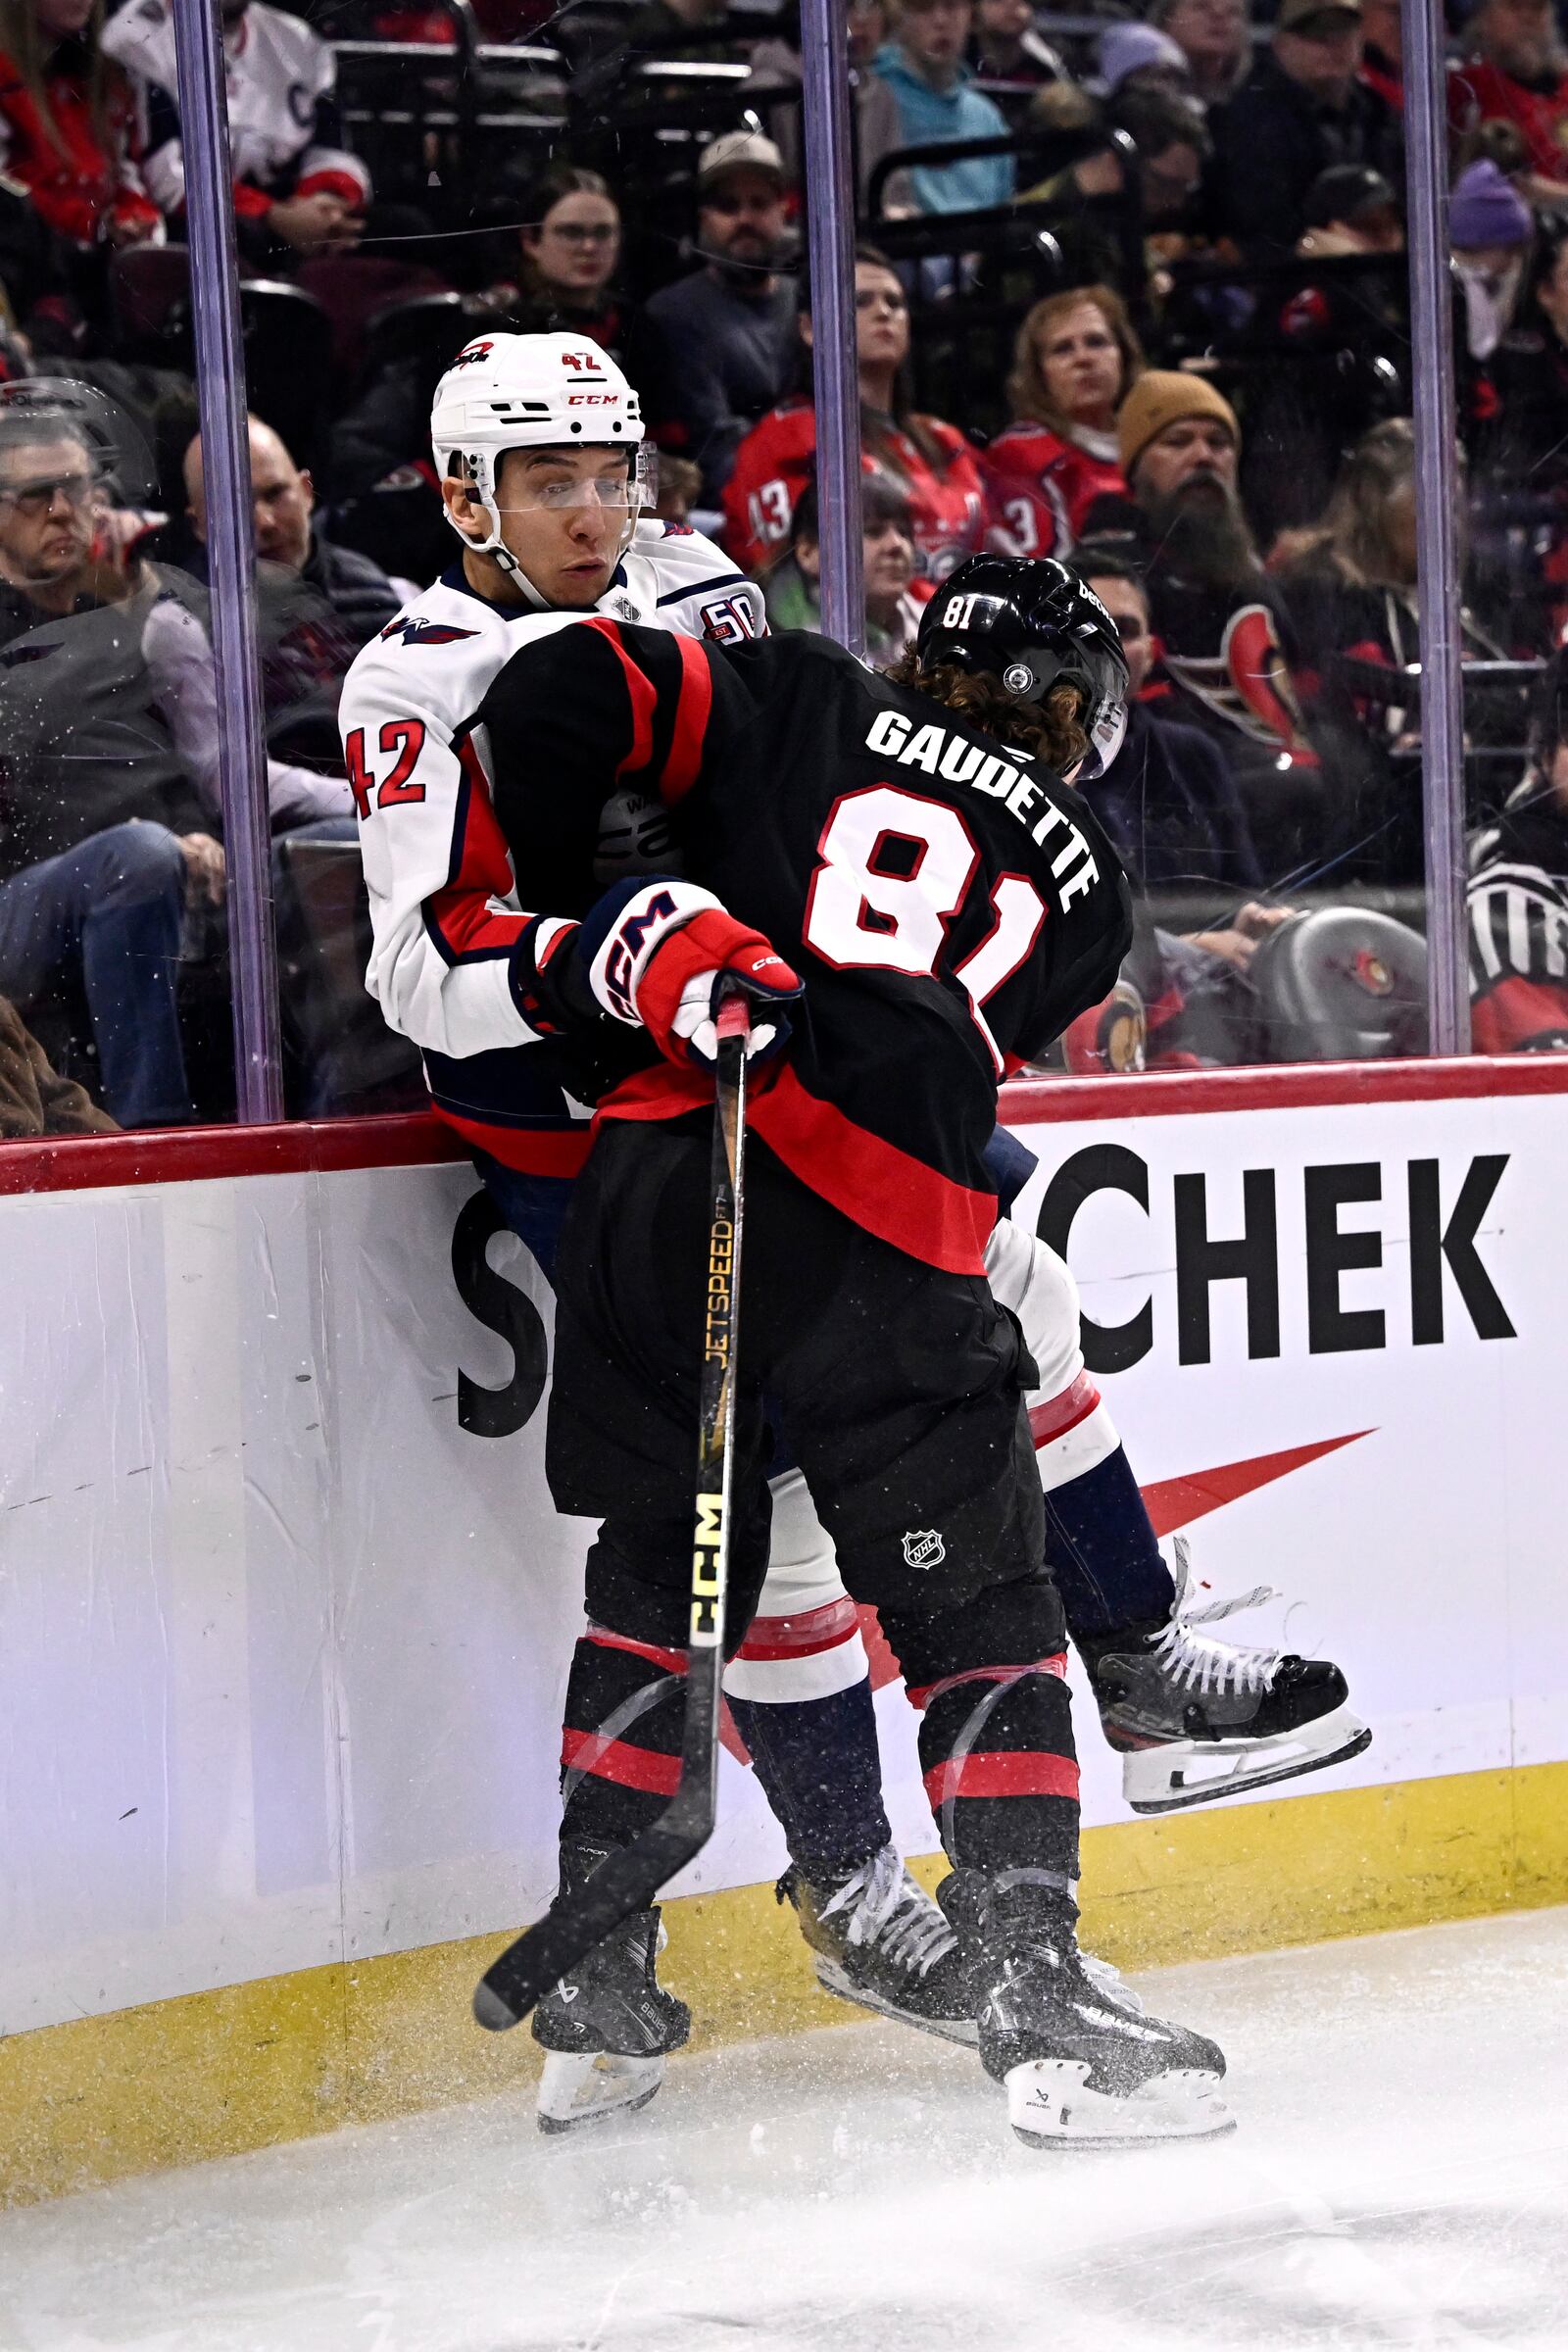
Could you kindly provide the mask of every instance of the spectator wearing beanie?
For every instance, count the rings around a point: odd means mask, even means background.
[[[1186,53],[1169,35],[1149,23],[1111,24],[1101,35],[1097,57],[1098,72],[1093,88],[1106,101],[1126,89],[1157,88],[1179,97],[1194,96],[1193,73]]]
[[[1471,165],[1460,176],[1451,195],[1449,220],[1453,265],[1463,290],[1467,347],[1472,360],[1483,364],[1492,358],[1510,322],[1524,273],[1525,254],[1533,233],[1532,214],[1494,163],[1485,160]]]
[[[1276,876],[1296,865],[1314,840],[1319,793],[1305,776],[1313,760],[1304,743],[1287,657],[1291,640],[1281,599],[1264,571],[1237,489],[1241,434],[1231,404],[1202,376],[1152,369],[1135,381],[1117,415],[1118,452],[1130,495],[1098,499],[1084,519],[1084,536],[1118,542],[1142,561],[1161,661],[1149,689],[1166,714],[1218,740],[1242,792],[1265,875]]]
[[[1514,124],[1522,136],[1528,169],[1543,185],[1538,192],[1544,200],[1561,202],[1568,193],[1568,59],[1550,0],[1482,0],[1466,24],[1466,40],[1474,53],[1450,72],[1448,87],[1450,127],[1463,134],[1479,123],[1501,121]]]

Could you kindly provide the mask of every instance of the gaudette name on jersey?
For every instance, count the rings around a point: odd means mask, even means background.
[[[1083,835],[1062,810],[1051,804],[1037,819],[1033,813],[1045,791],[1039,781],[1002,757],[934,723],[917,726],[897,709],[884,709],[875,718],[865,739],[869,750],[973,790],[1004,805],[1042,848],[1054,831],[1062,834],[1051,863],[1059,905],[1063,912],[1073,899],[1086,893],[1099,878],[1099,867]]]

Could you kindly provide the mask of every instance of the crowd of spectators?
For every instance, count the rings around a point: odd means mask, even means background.
[[[981,547],[1076,563],[1117,618],[1138,697],[1124,749],[1091,795],[1137,886],[1141,937],[1128,979],[1150,1066],[1257,1058],[1284,1051],[1262,975],[1288,954],[1309,980],[1313,908],[1359,907],[1377,972],[1424,928],[1413,383],[1398,0],[1105,0],[1059,18],[1020,0],[850,0],[848,55],[858,201],[855,276],[868,659],[896,662],[940,579]],[[294,923],[283,959],[291,1102],[325,1109],[416,1099],[410,1062],[322,1081],[321,972],[353,974],[354,892],[300,880],[345,870],[354,806],[336,743],[336,696],[354,652],[452,557],[426,436],[434,381],[474,331],[567,328],[611,350],[637,381],[661,459],[660,514],[709,531],[763,584],[774,628],[818,627],[821,551],[806,220],[799,15],[792,0],[221,0],[247,366],[260,659],[277,885]],[[229,1053],[219,733],[184,220],[186,180],[170,0],[0,0],[0,1025],[26,1022],[49,1086],[84,1085],[92,1118],[134,1126],[224,1115]],[[1568,938],[1568,792],[1554,657],[1568,621],[1568,50],[1553,0],[1449,0],[1450,277],[1465,491],[1466,791],[1475,833],[1477,1035],[1501,1048],[1568,1042],[1547,1002]],[[1391,1017],[1373,1052],[1413,1042]]]

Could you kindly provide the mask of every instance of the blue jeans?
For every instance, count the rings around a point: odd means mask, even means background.
[[[129,821],[91,836],[73,849],[0,881],[0,993],[24,1003],[79,975],[98,1052],[104,1100],[114,1117],[126,1128],[189,1123],[193,1116],[177,1018],[175,988],[186,900],[186,865],[179,842],[168,828],[150,821]]]

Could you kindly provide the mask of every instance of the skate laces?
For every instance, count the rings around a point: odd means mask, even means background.
[[[1219,1622],[1276,1597],[1274,1589],[1258,1586],[1246,1593],[1193,1609],[1186,1606],[1193,1582],[1189,1547],[1184,1538],[1176,1537],[1174,1544],[1178,1570],[1176,1606],[1170,1623],[1152,1644],[1152,1652],[1177,1686],[1204,1692],[1263,1693],[1271,1689],[1284,1654],[1279,1647],[1246,1647],[1195,1632],[1195,1628]]]
[[[941,1911],[908,1877],[897,1849],[890,1844],[853,1875],[820,1909],[819,1916],[824,1922],[838,1914],[847,1914],[846,1936],[848,1943],[873,1946],[919,1979],[957,1945],[957,1936]]]

